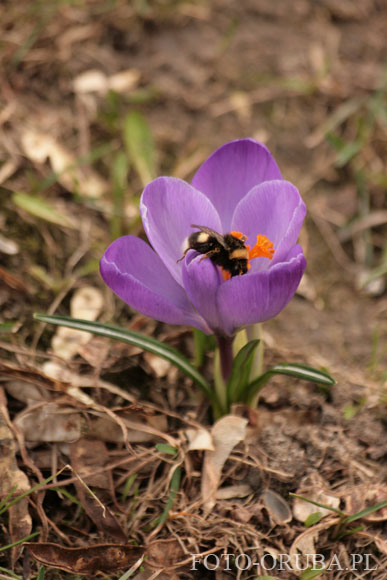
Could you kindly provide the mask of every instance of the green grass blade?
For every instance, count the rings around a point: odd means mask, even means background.
[[[54,315],[35,314],[34,318],[39,321],[67,327],[121,341],[138,347],[152,353],[165,359],[178,368],[198,385],[211,401],[216,403],[214,396],[207,381],[191,363],[186,358],[173,348],[143,334],[107,324],[72,318],[63,316]]]
[[[375,505],[367,507],[359,512],[348,517],[346,520],[347,524],[357,520],[367,516],[386,507],[387,507],[387,500],[385,500]]]
[[[246,395],[245,399],[248,404],[251,401],[259,391],[268,381],[273,375],[285,375],[327,386],[332,386],[336,384],[336,381],[326,372],[304,365],[297,363],[279,363],[269,369],[255,380],[251,382],[246,391]]]
[[[153,137],[148,122],[142,114],[136,111],[133,111],[126,116],[124,123],[124,139],[126,148],[130,159],[137,171],[144,186],[155,178],[156,174],[155,161],[155,155]]]
[[[59,211],[48,201],[38,196],[30,195],[21,192],[17,192],[12,195],[12,200],[14,204],[35,217],[42,219],[51,223],[57,225],[69,228],[74,228],[76,227],[68,215]]]

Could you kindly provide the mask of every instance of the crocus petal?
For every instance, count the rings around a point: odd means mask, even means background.
[[[240,231],[248,236],[248,244],[252,247],[255,243],[258,233],[267,236],[274,246],[275,252],[272,262],[265,257],[251,260],[252,272],[265,269],[283,261],[296,242],[306,213],[305,205],[296,187],[289,182],[282,180],[275,180],[263,183],[253,188],[239,203],[235,210],[232,221],[232,231]]]
[[[222,223],[222,232],[225,233],[231,230],[231,221],[234,210],[240,200],[255,186],[264,181],[281,179],[281,174],[275,161],[266,147],[262,144],[252,139],[240,139],[226,144],[215,151],[202,165],[196,173],[191,184],[206,195],[211,201],[220,215]]]
[[[136,237],[128,235],[117,239],[106,250],[100,262],[100,269],[101,275],[107,285],[123,300],[136,310],[155,319],[168,323],[192,325],[204,331],[209,332],[207,324],[194,310],[183,288],[177,284],[161,260],[148,244]]]
[[[293,296],[298,286],[306,266],[306,262],[300,246],[296,245],[291,250],[285,261],[272,267],[267,270],[234,277],[220,287],[218,291],[218,309],[224,333],[231,336],[239,327],[264,321],[275,316],[283,309]]]
[[[189,251],[183,265],[183,283],[188,296],[190,300],[198,312],[206,321],[214,333],[221,328],[216,302],[216,297],[217,291],[223,279],[219,269],[210,260],[205,258],[194,251]]]
[[[220,219],[214,207],[207,197],[190,185],[178,178],[160,177],[151,182],[145,189],[142,195],[140,209],[145,231],[151,244],[174,278],[181,284],[182,280],[182,267],[177,262],[182,256],[187,237],[195,230],[191,228],[191,224],[206,226],[220,232],[221,227]]]

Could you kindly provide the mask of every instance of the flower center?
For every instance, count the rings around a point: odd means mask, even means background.
[[[275,250],[272,242],[264,235],[258,233],[256,244],[251,248],[248,244],[245,247],[248,253],[248,257],[242,259],[247,259],[247,268],[250,269],[251,267],[250,260],[256,258],[260,257],[264,257],[272,260]],[[244,243],[248,238],[243,233],[234,231],[230,234]],[[228,271],[222,268],[222,273],[225,280],[231,279],[231,273]]]

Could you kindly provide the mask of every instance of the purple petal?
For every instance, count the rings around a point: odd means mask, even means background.
[[[250,272],[245,275],[234,277],[220,287],[218,291],[218,306],[224,332],[228,335],[232,335],[238,327],[265,321],[275,316],[283,309],[293,296],[298,286],[306,266],[306,262],[300,246],[296,245],[289,253],[285,262],[276,265],[265,271],[254,273]]]
[[[214,333],[222,327],[218,313],[216,301],[217,291],[223,279],[219,269],[208,259],[204,258],[196,252],[190,251],[184,261],[183,268],[183,281],[185,289],[190,300],[198,312],[206,321]]]
[[[183,288],[177,284],[161,260],[148,244],[136,237],[128,235],[117,239],[106,250],[100,262],[100,269],[101,275],[105,282],[119,297],[136,310],[148,316],[167,323],[192,325],[208,333],[208,327],[203,319],[194,310]]]
[[[211,201],[220,215],[222,223],[222,234],[230,231],[232,216],[239,201],[255,186],[264,181],[281,179],[281,174],[275,161],[266,147],[262,144],[252,139],[240,139],[226,144],[215,151],[202,165],[196,173],[191,184],[206,195]]]
[[[252,189],[240,202],[235,210],[232,222],[232,231],[239,231],[248,236],[248,243],[252,248],[256,241],[256,235],[261,234],[267,236],[274,245],[275,253],[272,262],[267,258],[259,258],[251,260],[252,272],[265,269],[283,261],[296,242],[306,213],[306,207],[296,187],[287,181],[281,180],[276,180],[263,183]]]
[[[151,244],[174,278],[181,284],[182,282],[181,264],[176,262],[182,257],[187,237],[195,230],[191,228],[191,224],[204,225],[217,231],[221,230],[220,219],[215,209],[207,197],[179,178],[161,177],[156,179],[146,186],[141,199],[141,212],[144,228]]]

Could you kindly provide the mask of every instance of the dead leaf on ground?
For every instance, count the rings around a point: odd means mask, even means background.
[[[19,469],[16,460],[16,446],[13,434],[9,426],[6,418],[7,414],[5,407],[1,403],[0,417],[0,499],[3,499],[13,493],[18,494],[28,491],[30,487],[29,481],[25,473]],[[12,506],[7,510],[9,519],[9,531],[11,543],[24,538],[30,534],[32,527],[32,520],[28,510],[28,497],[22,499]],[[13,561],[18,555],[13,554]],[[16,551],[19,551],[19,547],[16,547]],[[1,391],[0,396],[2,397]]]
[[[86,286],[75,291],[70,302],[70,317],[91,321],[95,321],[101,312],[104,304],[102,293],[97,288]],[[52,348],[54,353],[64,359],[69,360],[75,356],[81,346],[87,344],[91,339],[93,335],[89,333],[70,328],[60,326],[57,330],[52,340]]]
[[[55,403],[48,403],[41,406],[32,408],[21,413],[13,420],[15,424],[23,434],[25,440],[31,442],[73,442],[80,438],[82,434],[82,426],[84,422],[80,413],[75,411],[73,407],[68,407],[60,406]]]
[[[340,498],[332,495],[326,488],[327,487],[325,483],[318,473],[314,472],[305,478],[304,478],[296,492],[297,495],[307,497],[313,501],[338,509],[340,504]],[[296,519],[301,522],[305,522],[306,520],[311,514],[319,512],[323,518],[332,514],[332,511],[312,504],[295,496],[293,503],[293,514]]]
[[[305,555],[305,559],[317,553],[315,543],[318,539],[320,534],[339,521],[339,518],[330,518],[302,532],[294,541],[290,548],[289,553],[292,567],[296,570],[301,568],[300,567],[299,557]],[[301,565],[302,566],[306,565],[304,561]]]
[[[28,549],[33,558],[34,558],[44,565],[60,569],[73,574],[95,574],[99,572],[109,572],[125,568],[130,568],[145,552],[145,548],[140,546],[109,544],[103,544],[86,547],[76,548],[68,548],[52,543],[38,543],[30,542],[24,544]]]
[[[187,429],[185,432],[189,442],[188,449],[189,451],[196,450],[209,450],[214,451],[215,449],[212,438],[210,433],[207,429],[201,428],[199,429]]]
[[[221,478],[222,469],[232,450],[240,441],[244,440],[248,421],[243,418],[231,415],[222,418],[215,423],[211,429],[211,433],[215,449],[206,451],[203,464],[201,488],[201,494],[203,501],[204,510],[208,512],[212,509],[216,502],[215,497]]]
[[[363,510],[386,500],[387,496],[387,487],[382,484],[367,484],[352,488],[345,498],[346,513],[351,514],[355,514]],[[377,511],[365,516],[361,519],[372,522],[381,522],[387,520],[387,507],[383,507]]]
[[[74,156],[72,152],[56,141],[54,137],[46,132],[42,132],[37,129],[28,128],[21,134],[21,141],[23,149],[27,157],[36,163],[44,163],[49,159],[51,167],[61,185],[69,191],[73,193],[75,192],[82,196],[94,198],[100,198],[108,189],[107,185],[100,175],[88,167],[87,170],[81,166],[78,159]]]
[[[174,566],[179,560],[183,560],[187,557],[178,541],[174,539],[170,539],[166,540],[156,540],[147,546],[148,564],[153,567],[166,568]]]

